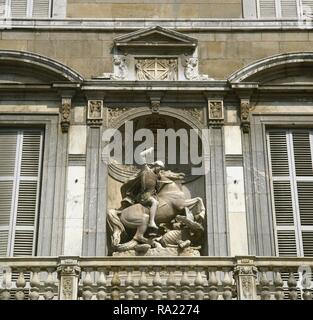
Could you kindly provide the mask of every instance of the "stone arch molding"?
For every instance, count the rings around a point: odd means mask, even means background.
[[[245,67],[233,73],[228,79],[231,84],[235,84],[245,82],[254,82],[262,84],[263,83],[271,82],[277,79],[281,79],[286,78],[290,76],[299,76],[303,74],[303,70],[304,72],[312,74],[313,64],[313,52],[301,52],[297,53],[291,53],[281,54],[265,58],[252,63]],[[311,77],[311,81],[313,82],[313,77]]]
[[[1,66],[5,67],[7,72],[20,73],[21,75],[29,73],[31,79],[35,80],[37,78],[43,82],[52,81],[64,81],[74,83],[80,83],[84,80],[82,76],[78,73],[70,68],[59,62],[41,55],[33,53],[23,51],[7,50],[0,50],[0,68]],[[31,80],[28,81],[32,82]]]

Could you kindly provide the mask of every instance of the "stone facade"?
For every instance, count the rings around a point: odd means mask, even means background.
[[[44,129],[45,134],[41,184],[40,213],[38,217],[38,245],[35,254],[39,256],[63,255],[72,256],[105,256],[112,253],[106,221],[106,210],[117,205],[121,202],[120,187],[132,173],[132,168],[106,164],[102,159],[103,142],[102,137],[106,129],[122,128],[127,120],[135,120],[140,128],[146,123],[164,128],[189,128],[209,131],[207,161],[208,170],[200,177],[187,179],[183,191],[191,198],[202,198],[206,207],[205,232],[201,253],[205,256],[235,256],[244,255],[273,256],[277,254],[277,244],[266,134],[267,128],[285,127],[310,128],[313,114],[312,91],[313,54],[311,48],[313,37],[312,28],[303,29],[294,21],[259,21],[242,18],[243,7],[240,0],[216,1],[136,1],[135,5],[128,1],[84,1],[68,0],[66,18],[48,21],[13,21],[11,28],[0,30],[0,122],[1,128],[33,126]],[[244,295],[244,283],[246,276],[238,269],[238,275]],[[60,13],[65,7],[60,3]]]

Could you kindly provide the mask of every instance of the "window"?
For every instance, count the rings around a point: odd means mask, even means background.
[[[52,0],[0,0],[1,14],[7,17],[18,18],[47,18],[51,17]]]
[[[43,132],[40,130],[5,130],[1,129],[0,132],[0,256],[27,256],[35,254],[36,225],[38,213],[40,184],[40,178],[42,151]]]
[[[301,18],[311,16],[313,12],[313,0],[257,0],[257,16],[260,18],[282,18],[286,19],[291,18]]]
[[[270,130],[267,134],[267,138],[269,153],[269,159],[271,171],[271,177],[273,204],[276,234],[277,254],[281,256],[313,256],[313,164],[312,160],[313,148],[313,130]]]

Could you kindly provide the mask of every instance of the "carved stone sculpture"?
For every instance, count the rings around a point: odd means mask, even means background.
[[[185,77],[187,80],[214,80],[207,75],[200,75],[198,71],[198,58],[192,57],[188,57],[184,59],[182,63],[184,67],[184,71]]]
[[[114,80],[126,80],[128,75],[128,69],[125,57],[117,55],[115,55],[113,59],[114,71],[114,73],[111,78]]]
[[[182,189],[182,185],[184,174],[164,170],[160,164],[160,160],[150,165],[145,164],[141,171],[134,177],[126,182],[121,188],[122,200],[120,208],[108,210],[107,222],[111,233],[111,243],[114,255],[200,255],[199,250],[203,240],[205,209],[202,199],[198,197],[191,199],[187,199]]]

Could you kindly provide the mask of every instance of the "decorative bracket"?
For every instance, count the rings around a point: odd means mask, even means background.
[[[68,98],[63,98],[62,96],[62,101],[60,109],[61,120],[60,121],[61,128],[63,133],[67,133],[69,129],[70,126],[71,114],[72,99],[67,97]]]
[[[236,91],[236,93],[240,100],[240,107],[239,112],[243,133],[249,133],[250,131],[250,112],[252,108],[251,107],[251,99],[252,95],[257,88],[258,88],[258,84],[256,83],[250,83],[246,82],[248,83],[239,83],[231,84],[232,88]]]
[[[250,102],[250,98],[244,98],[240,99],[240,112],[241,126],[244,134],[245,133],[249,133],[250,131],[250,111],[251,107]]]
[[[151,109],[152,113],[159,113],[159,111],[161,104],[162,97],[164,96],[164,92],[151,92],[153,93],[148,93],[148,95],[150,99]]]

